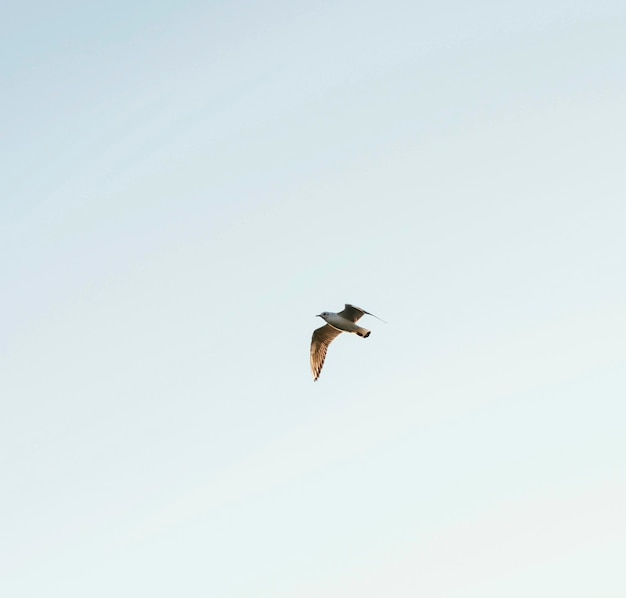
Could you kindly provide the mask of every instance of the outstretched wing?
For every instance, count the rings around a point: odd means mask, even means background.
[[[315,381],[319,378],[326,356],[328,346],[341,332],[341,331],[327,324],[313,331],[310,353],[310,364],[314,379]]]
[[[357,322],[364,314],[370,315],[384,322],[385,321],[377,316],[358,307],[354,306],[350,304],[345,304],[345,309],[337,314],[353,322]]]

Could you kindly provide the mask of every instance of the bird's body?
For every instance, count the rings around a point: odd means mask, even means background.
[[[328,315],[322,315],[323,319],[332,327],[342,332],[346,332],[358,334],[360,336],[365,338],[370,335],[370,331],[357,325],[352,321],[344,317],[337,313],[325,312]]]
[[[312,336],[310,362],[314,380],[318,379],[324,362],[329,344],[342,332],[354,333],[363,338],[366,338],[372,333],[367,329],[360,327],[355,323],[365,314],[374,315],[362,309],[346,303],[344,310],[338,313],[330,312],[323,312],[317,316],[324,318],[327,324],[315,330]]]

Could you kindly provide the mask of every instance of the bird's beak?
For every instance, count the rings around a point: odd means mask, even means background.
[[[322,317],[322,314],[318,314],[314,317]]]

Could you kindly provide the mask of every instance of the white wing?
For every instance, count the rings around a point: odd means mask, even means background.
[[[369,312],[358,307],[354,306],[350,304],[345,304],[345,309],[337,314],[353,322],[357,322],[364,314],[370,315],[384,322],[382,319]]]

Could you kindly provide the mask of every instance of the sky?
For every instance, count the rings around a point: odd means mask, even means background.
[[[13,597],[273,597],[623,597],[626,593],[626,340],[626,148],[626,7],[622,1],[432,2],[377,1],[251,2],[32,0],[0,8],[0,277],[0,398],[0,595]],[[366,316],[359,323],[373,331],[368,339],[343,334],[331,345],[320,379],[314,383],[309,366],[310,339],[321,311],[336,311],[354,303],[389,323]]]

